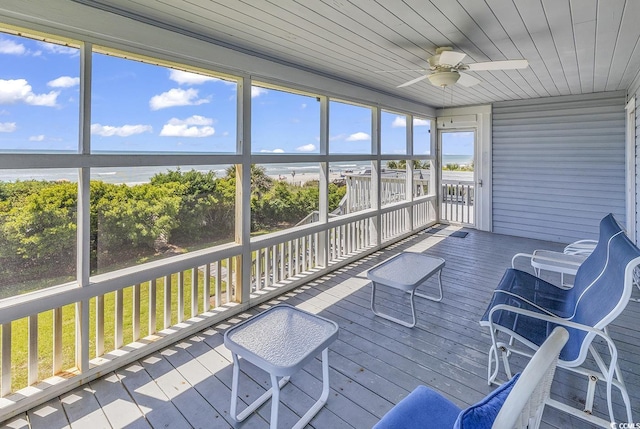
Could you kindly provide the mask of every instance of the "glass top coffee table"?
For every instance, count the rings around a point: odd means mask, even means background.
[[[305,427],[324,405],[328,399],[329,385],[328,346],[338,337],[338,325],[330,320],[285,304],[279,304],[229,329],[224,335],[224,344],[232,353],[234,365],[232,382],[231,417],[237,422],[243,421],[270,398],[272,397],[270,429],[276,429],[278,424],[278,414],[280,389],[288,382],[291,376],[322,352],[323,389],[319,399],[293,427],[297,429]],[[236,414],[237,408],[239,365],[238,355],[269,373],[272,387],[240,413]]]
[[[442,300],[443,294],[441,275],[442,269],[445,265],[445,260],[441,258],[428,256],[420,253],[403,252],[369,270],[366,275],[372,282],[371,309],[375,315],[411,328],[416,325],[416,314],[414,300],[414,296],[420,297],[438,302]],[[410,303],[412,315],[412,323],[407,322],[377,310],[375,302],[377,285],[383,285],[406,292],[410,293]],[[436,273],[438,273],[439,297],[416,292],[417,288]]]

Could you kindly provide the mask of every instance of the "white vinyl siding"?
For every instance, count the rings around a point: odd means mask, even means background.
[[[565,243],[580,239],[597,238],[598,221],[610,211],[623,226],[625,221],[625,92],[612,92],[501,102],[493,105],[493,232]]]

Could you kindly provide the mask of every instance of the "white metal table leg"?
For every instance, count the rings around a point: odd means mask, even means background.
[[[247,406],[241,413],[237,414],[238,385],[239,373],[239,360],[237,354],[232,353],[234,363],[233,368],[232,386],[230,412],[232,419],[237,422],[241,422],[254,412],[268,400],[272,397],[275,390],[279,396],[279,390],[289,381],[290,377],[284,377],[274,384],[272,375],[272,388],[268,390],[264,393],[252,403]],[[272,414],[273,412],[273,403],[272,405]],[[277,419],[277,410],[276,412],[276,421]]]
[[[442,301],[443,297],[443,291],[442,282],[441,278],[442,270],[439,270],[438,273],[439,293],[439,297],[437,297],[418,292],[415,292],[414,295],[423,298],[438,302]]]
[[[376,289],[376,282],[372,282],[371,308],[372,312],[377,316],[394,322],[406,327],[413,328],[416,324],[416,313],[414,303],[414,298],[415,290],[407,291],[410,295],[410,304],[412,315],[412,323],[410,323],[381,312],[376,309],[375,301]]]
[[[326,403],[329,395],[329,375],[328,352],[328,348],[325,348],[322,353],[323,388],[320,398],[318,400],[293,427],[293,429],[300,429],[304,428]]]

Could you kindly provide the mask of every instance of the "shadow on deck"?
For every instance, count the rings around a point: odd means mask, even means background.
[[[448,235],[459,228],[447,227],[424,231],[257,307],[81,387],[4,423],[3,427],[18,428],[106,427],[133,428],[232,427],[229,412],[232,369],[230,352],[223,346],[223,332],[231,326],[277,303],[285,302],[336,321],[340,325],[339,339],[331,345],[329,356],[331,393],[327,404],[311,422],[313,428],[370,428],[386,412],[419,384],[430,385],[462,407],[478,401],[492,389],[486,383],[487,353],[490,341],[488,332],[479,326],[478,321],[513,254],[541,248],[561,250],[560,244],[467,230],[465,239]],[[369,307],[371,289],[365,273],[368,269],[402,251],[414,251],[445,258],[446,265],[443,271],[444,300],[439,303],[417,299],[418,325],[411,330],[372,315]],[[620,365],[625,378],[636,418],[640,405],[640,332],[637,327],[640,316],[640,303],[631,302],[623,314],[609,329],[620,351]],[[315,400],[321,390],[321,362],[317,358],[286,385],[281,392],[280,424],[290,428]],[[240,409],[261,395],[270,384],[268,374],[243,361],[239,390],[243,394]],[[559,368],[552,391],[553,396],[573,405],[583,403],[586,381]],[[408,296],[381,287],[379,296],[382,309],[409,317]],[[589,428],[585,422],[547,407],[542,428]],[[270,409],[269,402],[239,427],[246,428],[268,428]],[[605,387],[599,386],[595,407],[599,414],[606,410]],[[614,396],[617,416],[624,416],[620,398]]]

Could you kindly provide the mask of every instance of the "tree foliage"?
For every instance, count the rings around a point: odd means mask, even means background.
[[[235,167],[230,167],[224,177],[216,177],[214,172],[170,170],[153,176],[149,183],[132,185],[112,184],[93,180],[90,184],[90,236],[91,268],[94,273],[152,258],[167,249],[198,247],[232,239],[234,235],[236,186]],[[66,182],[34,181],[20,181],[13,183],[0,183],[0,287],[49,278],[63,278],[72,279],[75,273],[77,233],[77,184]],[[317,181],[298,186],[272,180],[261,166],[251,166],[251,190],[252,230],[270,230],[294,225],[311,213],[318,210],[319,192]],[[346,191],[346,187],[329,184],[329,210],[335,210]]]

